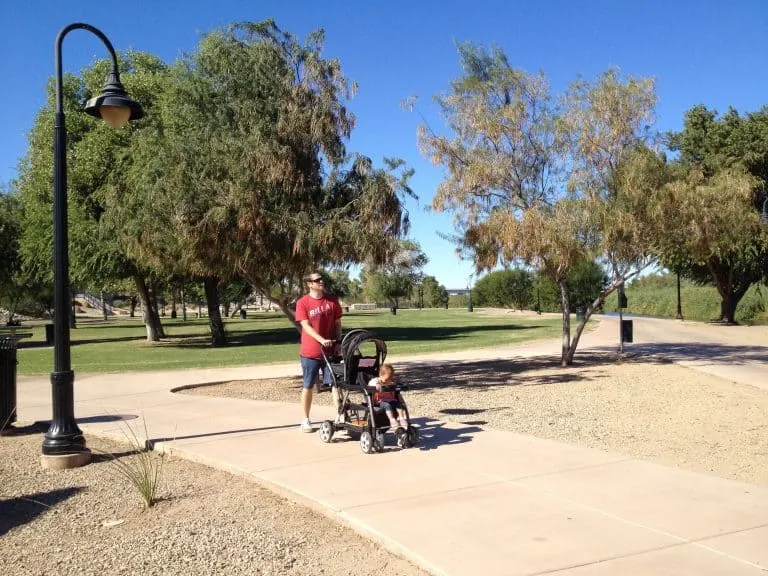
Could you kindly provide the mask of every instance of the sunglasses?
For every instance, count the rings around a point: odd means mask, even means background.
[[[309,282],[318,283],[324,283],[324,281],[322,277],[318,277],[320,278],[311,278],[310,277]]]

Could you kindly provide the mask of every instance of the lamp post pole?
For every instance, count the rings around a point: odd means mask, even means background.
[[[472,293],[472,275],[470,275],[468,285],[468,301],[467,308],[468,312],[473,312]]]
[[[99,96],[90,100],[86,105],[86,113],[101,117],[114,127],[119,127],[129,120],[144,116],[141,107],[127,97],[120,81],[116,54],[109,40],[101,31],[85,23],[73,23],[63,28],[56,37],[55,45],[56,93],[54,127],[54,169],[53,220],[54,260],[54,369],[51,374],[52,396],[52,421],[42,443],[43,465],[67,468],[87,464],[90,460],[90,453],[86,447],[84,437],[75,420],[73,387],[74,373],[71,368],[70,347],[70,300],[68,247],[67,181],[66,150],[67,133],[63,108],[63,80],[61,50],[64,37],[72,30],[85,29],[97,36],[107,48],[112,60],[112,67],[106,85]],[[45,457],[64,457],[54,466]]]

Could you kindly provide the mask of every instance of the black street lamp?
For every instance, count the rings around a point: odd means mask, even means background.
[[[468,285],[468,301],[467,308],[468,312],[473,312],[472,293],[472,287],[471,283],[472,279],[472,277],[470,274]]]
[[[63,110],[63,81],[61,51],[63,39],[71,30],[84,29],[96,35],[105,45],[111,57],[112,66],[101,94],[89,100],[85,105],[85,112],[93,116],[103,118],[112,128],[120,128],[129,121],[143,117],[143,111],[140,105],[128,97],[120,81],[117,58],[113,46],[104,34],[94,27],[83,23],[73,23],[63,28],[57,36],[55,43],[56,90],[54,134],[54,190],[53,213],[54,251],[54,370],[51,374],[53,419],[42,443],[43,464],[46,465],[46,457],[66,457],[53,466],[60,468],[72,467],[89,463],[90,454],[85,445],[85,440],[75,420],[73,388],[74,374],[71,369],[70,350],[68,247],[67,183],[66,178],[66,137],[65,116]]]

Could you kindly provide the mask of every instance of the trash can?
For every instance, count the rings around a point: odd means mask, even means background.
[[[14,336],[0,336],[0,433],[17,420],[16,408],[17,394],[17,385],[16,381],[17,369],[17,345],[18,337]]]
[[[239,312],[240,317],[241,319],[245,319],[247,318],[247,314],[246,310],[241,308]]]
[[[621,334],[623,342],[632,343],[633,341],[633,320],[621,320]]]
[[[583,308],[579,307],[577,307],[575,313],[576,311],[576,319],[577,323],[580,323],[584,318],[585,312]]]
[[[50,323],[45,324],[45,341],[46,345],[53,345],[54,341],[54,324]]]

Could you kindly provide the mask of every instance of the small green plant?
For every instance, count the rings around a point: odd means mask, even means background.
[[[123,432],[126,439],[135,452],[130,457],[122,458],[108,451],[103,453],[111,458],[111,462],[118,474],[127,480],[137,491],[145,508],[151,508],[157,501],[158,490],[161,483],[166,455],[165,453],[155,453],[151,448],[147,440],[141,441],[134,428],[126,423],[127,432]],[[146,421],[143,417],[144,437],[149,439]]]

